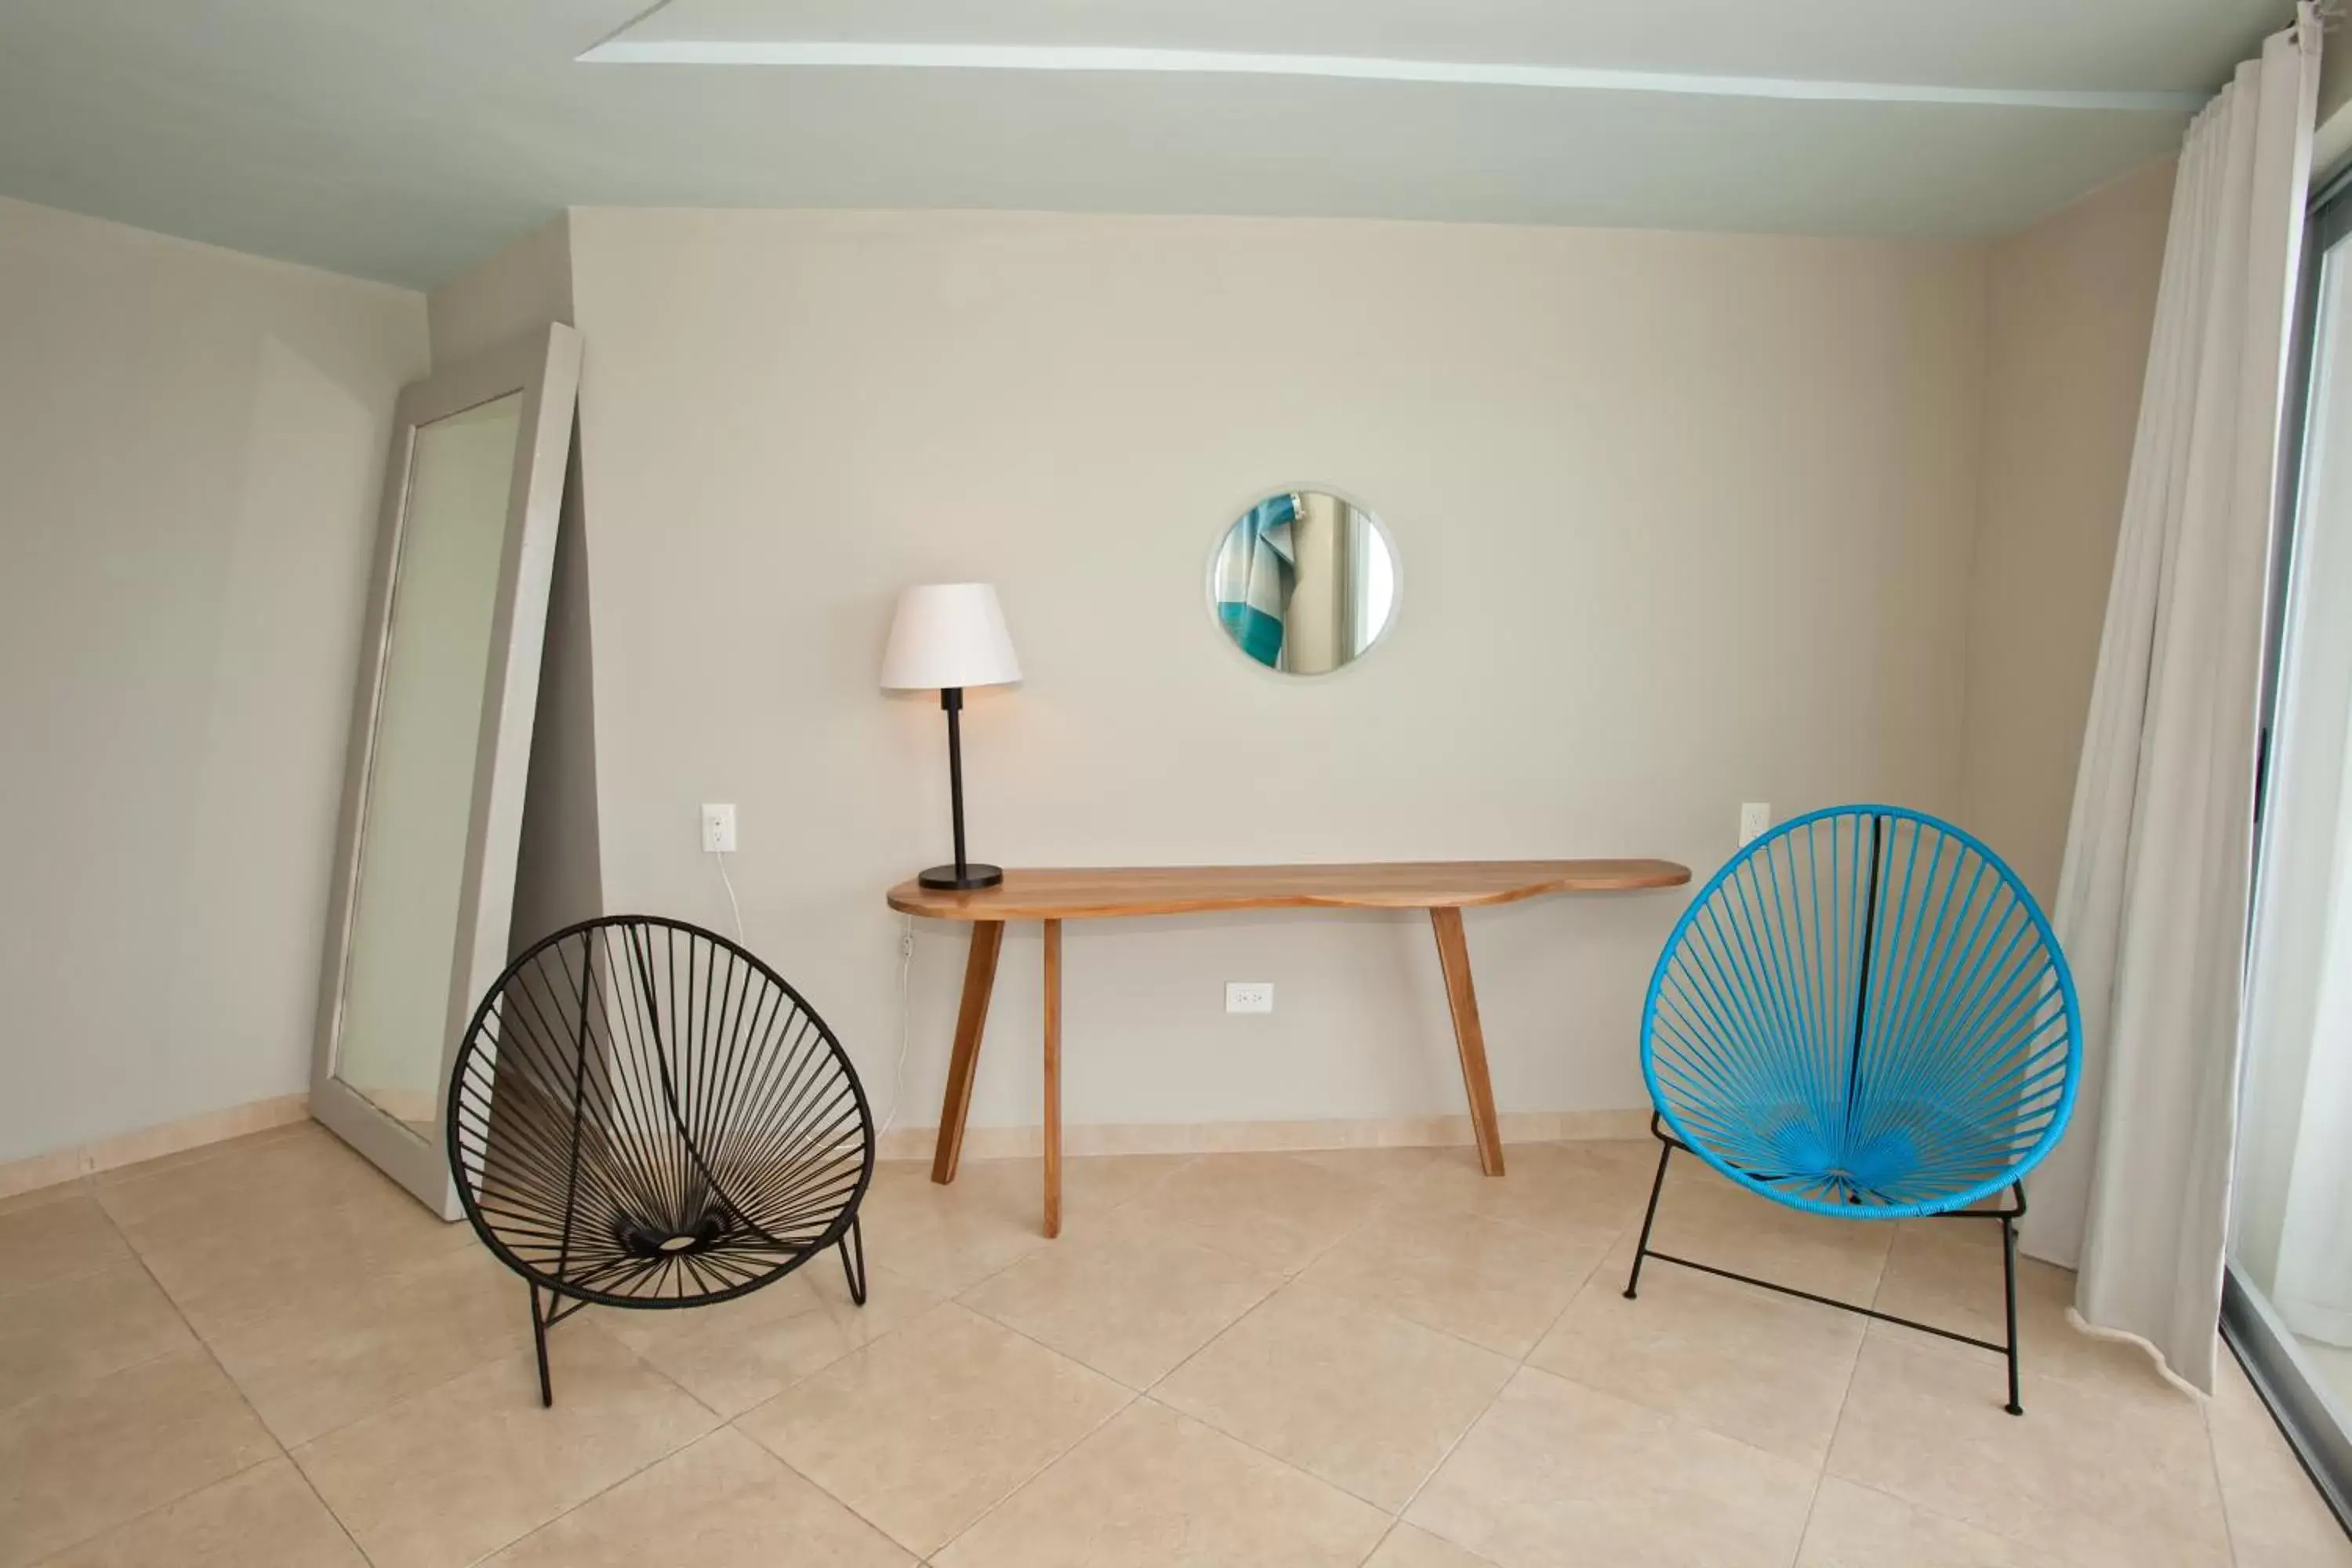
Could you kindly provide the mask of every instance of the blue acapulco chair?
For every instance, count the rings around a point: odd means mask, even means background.
[[[1797,816],[1748,845],[1707,883],[1674,928],[1654,972],[1642,1018],[1642,1060],[1662,1150],[1625,1297],[1635,1298],[1644,1258],[1655,1258],[1992,1350],[2008,1361],[2010,1414],[2020,1415],[2014,1223],[2026,1211],[2022,1179],[2054,1146],[2070,1119],[2080,1068],[2080,1016],[2072,976],[2046,918],[2011,868],[1967,832],[1913,810],[1864,804]],[[1870,1221],[1933,1216],[1996,1221],[2002,1230],[2007,1342],[1999,1344],[1660,1252],[1649,1245],[1669,1160],[1679,1148],[1747,1189],[1807,1213]]]

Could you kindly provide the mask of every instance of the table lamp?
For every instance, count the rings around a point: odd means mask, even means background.
[[[960,716],[965,687],[1017,682],[1021,673],[994,588],[987,584],[919,584],[904,589],[898,600],[883,662],[879,684],[886,689],[939,689],[947,720],[954,853],[954,863],[921,871],[918,884],[929,889],[969,889],[995,886],[1003,880],[1001,867],[967,861],[961,784]]]

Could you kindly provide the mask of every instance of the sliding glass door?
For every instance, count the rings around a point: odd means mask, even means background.
[[[2352,1498],[2352,204],[2338,184],[2312,213],[2294,387],[2301,409],[2279,564],[2265,747],[2225,1331],[2341,1518]]]

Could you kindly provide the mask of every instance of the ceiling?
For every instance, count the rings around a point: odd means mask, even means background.
[[[0,194],[384,280],[428,288],[572,205],[907,206],[1300,215],[1942,237],[2008,233],[2178,142],[2190,110],[2293,12],[2290,0],[679,0],[643,16],[639,0],[0,0]]]

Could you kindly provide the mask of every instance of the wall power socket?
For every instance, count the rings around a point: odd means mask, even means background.
[[[705,804],[700,807],[701,847],[705,852],[733,853],[737,847],[736,807],[731,804]]]
[[[1274,1011],[1274,985],[1270,983],[1253,983],[1233,982],[1225,985],[1225,1010],[1230,1014],[1269,1014]]]

